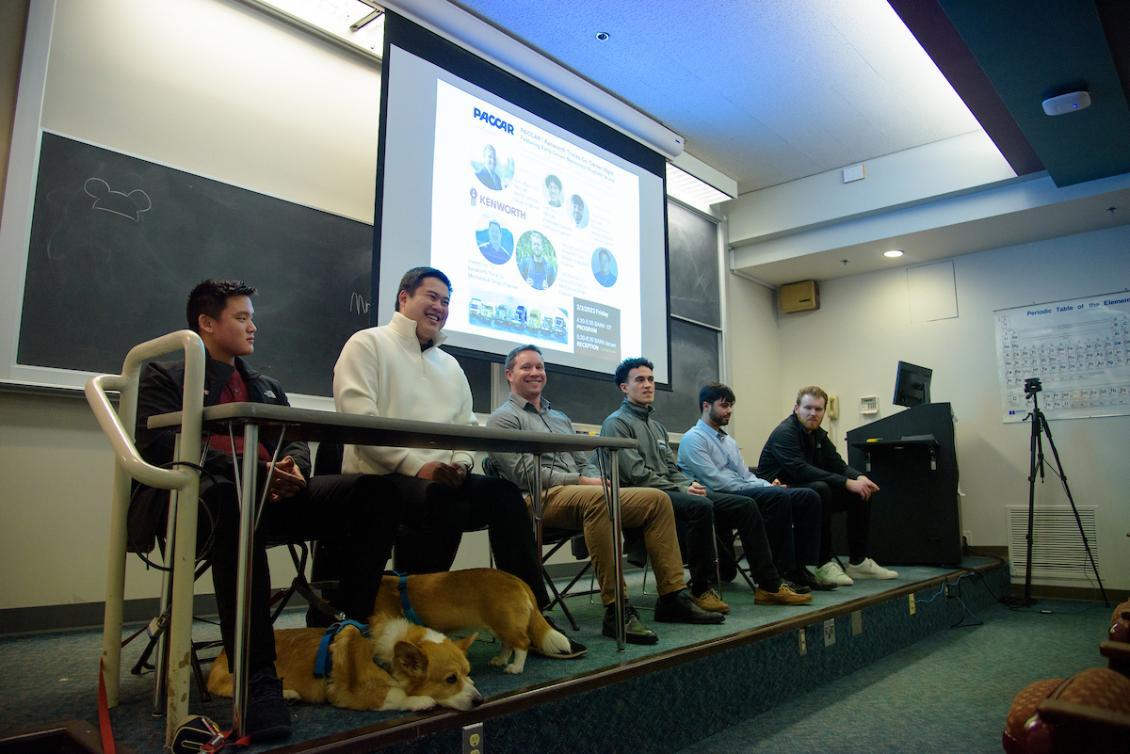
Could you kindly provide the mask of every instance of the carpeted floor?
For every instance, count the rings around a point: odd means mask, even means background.
[[[1040,602],[1033,608],[1013,611],[1001,606],[980,613],[984,625],[952,630],[931,636],[878,662],[682,750],[680,754],[734,754],[740,752],[819,752],[823,754],[877,752],[1001,752],[1000,735],[1013,694],[1035,679],[1069,676],[1084,668],[1106,664],[1098,652],[1111,611],[1100,603]]]
[[[933,620],[941,631],[836,681],[832,681],[752,719],[723,730],[684,751],[997,751],[1000,727],[1013,693],[1034,678],[1066,674],[1100,662],[1096,651],[1110,610],[1094,605],[1056,605],[1052,615],[991,607],[963,617],[960,600],[943,600],[939,586],[918,594],[921,601],[937,599]],[[620,654],[612,641],[600,636],[600,607],[584,596],[569,600],[581,623],[581,631],[568,633],[591,647],[587,657],[570,662],[531,657],[522,676],[508,676],[486,665],[498,647],[488,642],[477,642],[470,652],[477,686],[487,699],[504,697],[573,676],[639,662],[654,654],[751,629],[937,578],[947,569],[905,566],[895,582],[859,582],[855,587],[819,594],[811,607],[754,607],[750,589],[736,582],[724,594],[735,610],[724,625],[712,627],[653,624],[663,640],[654,647],[630,646]],[[0,700],[0,732],[69,718],[96,722],[95,687],[100,640],[98,630],[0,640],[0,660],[9,671]],[[151,676],[136,677],[123,673],[121,704],[112,714],[118,742],[138,752],[160,751],[164,721],[150,716]],[[395,720],[396,713],[338,711],[328,706],[296,705],[291,708],[296,732],[289,745]],[[229,719],[229,699],[192,707],[223,723]],[[982,579],[962,577],[963,585],[989,601],[992,597]],[[869,644],[895,641],[867,617]],[[629,581],[633,601],[645,608],[655,597],[641,595],[637,573]],[[984,626],[948,630],[944,627],[963,618],[986,620]],[[140,652],[139,641],[123,651],[123,666],[128,669]],[[281,618],[286,626],[301,624],[302,614],[295,611]],[[778,649],[795,656],[795,639],[788,637]],[[792,693],[778,682],[783,699],[803,688],[794,677]],[[856,651],[849,637],[844,637],[842,657]],[[198,639],[216,629],[201,625],[194,633]],[[815,643],[820,624],[809,629],[809,641]],[[840,630],[846,630],[847,615],[839,618]],[[736,709],[725,724],[742,718]],[[712,728],[705,727],[696,735],[709,736]],[[685,735],[677,746],[695,738]]]

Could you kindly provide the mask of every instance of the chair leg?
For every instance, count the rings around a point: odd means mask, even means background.
[[[579,626],[565,602],[561,592],[557,588],[547,570],[543,567],[542,571],[544,580],[553,596],[553,598],[545,609],[547,611],[552,610],[554,606],[560,605],[563,613],[574,631],[579,630]]]

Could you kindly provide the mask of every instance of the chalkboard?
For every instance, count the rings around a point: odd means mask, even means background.
[[[345,341],[354,331],[369,325],[372,226],[49,133],[43,133],[17,353],[19,364],[96,372],[119,372],[124,355],[134,344],[186,326],[184,311],[187,294],[194,284],[208,277],[242,279],[260,289],[254,301],[259,332],[252,364],[279,378],[290,393],[332,395],[332,368]]]
[[[670,299],[670,314],[721,328],[721,305],[717,227],[715,223],[669,200],[667,204],[668,220]]]
[[[672,370],[670,391],[657,391],[654,405],[657,419],[673,433],[683,433],[699,419],[701,414],[697,407],[697,398],[700,388],[708,382],[720,380],[719,336],[716,330],[677,320],[671,319]]]

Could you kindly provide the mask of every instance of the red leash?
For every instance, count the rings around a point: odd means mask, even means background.
[[[107,694],[104,677],[104,663],[100,657],[98,685],[98,717],[103,754],[116,754],[116,746],[113,734],[109,711]]]

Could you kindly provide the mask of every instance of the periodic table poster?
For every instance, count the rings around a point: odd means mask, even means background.
[[[1130,291],[995,311],[997,356],[1004,423],[1022,421],[1032,406],[1023,392],[1026,378],[1038,377],[1044,390],[1038,394],[1040,406],[1048,419],[1109,416],[1130,414]]]

